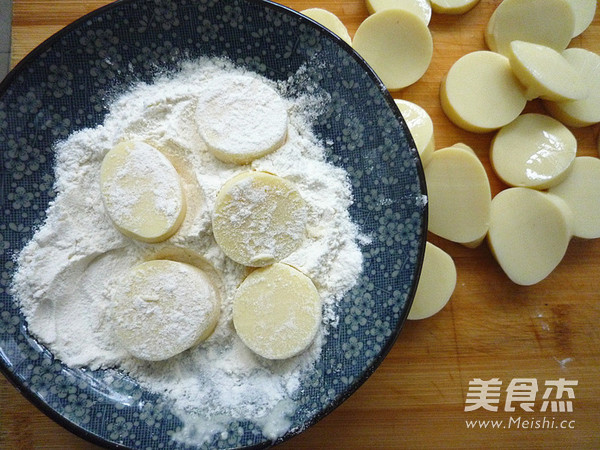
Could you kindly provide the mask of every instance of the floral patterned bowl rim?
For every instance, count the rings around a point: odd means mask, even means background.
[[[53,198],[53,144],[78,129],[97,126],[107,112],[104,98],[138,80],[149,81],[162,70],[174,70],[181,60],[220,55],[276,81],[286,79],[304,65],[309,76],[332,97],[330,108],[315,124],[315,134],[325,142],[332,142],[328,160],[348,170],[355,200],[350,212],[354,221],[373,239],[363,246],[364,270],[357,286],[346,295],[339,307],[339,326],[332,330],[312,375],[303,382],[290,430],[274,443],[248,423],[232,423],[231,432],[215,436],[208,447],[264,447],[288,439],[320,420],[347,399],[378,367],[398,337],[413,299],[423,259],[427,225],[427,198],[422,167],[408,128],[382,82],[350,46],[317,23],[284,6],[264,0],[121,0],[88,14],[55,34],[25,57],[0,84],[0,134],[2,219],[0,223],[0,371],[36,406],[67,429],[97,444],[117,448],[190,447],[173,442],[170,436],[178,426],[178,419],[154,397],[125,375],[109,385],[99,385],[95,371],[68,368],[28,334],[26,323],[9,291],[15,256],[44,220],[46,208]]]

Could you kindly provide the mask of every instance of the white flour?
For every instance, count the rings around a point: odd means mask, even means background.
[[[288,399],[298,389],[300,380],[318,357],[321,345],[329,327],[336,325],[336,305],[345,292],[353,286],[361,270],[362,256],[356,243],[358,233],[347,212],[352,201],[351,190],[345,171],[326,162],[323,147],[312,134],[309,113],[323,100],[306,96],[285,99],[289,116],[287,142],[278,150],[251,163],[250,168],[274,173],[294,183],[307,204],[307,232],[301,247],[284,260],[301,270],[313,280],[323,300],[323,326],[312,347],[297,357],[278,362],[263,360],[248,350],[235,334],[231,319],[231,302],[234,291],[245,276],[245,268],[227,258],[216,244],[211,231],[211,214],[217,192],[226,180],[250,167],[223,163],[210,154],[198,133],[195,118],[195,99],[207,80],[240,71],[223,61],[205,60],[186,64],[175,75],[158,78],[153,84],[139,84],[112,104],[104,124],[77,132],[56,146],[56,198],[47,211],[47,220],[20,254],[12,289],[28,322],[29,331],[50,349],[57,358],[73,367],[116,368],[126,371],[142,385],[172,401],[185,425],[176,438],[189,443],[201,443],[217,432],[223,432],[231,420],[252,420],[272,439],[286,432],[290,424],[286,418],[295,409]],[[156,256],[191,262],[218,275],[223,308],[214,334],[202,344],[164,362],[145,362],[131,357],[113,336],[110,304],[117,276],[136,264]],[[142,140],[162,149],[183,178],[188,212],[179,231],[164,243],[145,244],[126,237],[115,229],[104,209],[99,187],[100,166],[105,153],[122,140]],[[275,86],[280,93],[289,90],[289,85]]]

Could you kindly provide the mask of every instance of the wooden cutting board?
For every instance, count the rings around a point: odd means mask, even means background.
[[[535,286],[523,287],[512,284],[497,265],[485,243],[476,249],[469,249],[430,235],[429,240],[446,251],[455,259],[458,273],[457,288],[448,306],[434,317],[419,322],[408,322],[391,352],[373,376],[343,405],[309,430],[285,444],[281,448],[558,448],[600,448],[600,240],[573,240],[563,261],[549,277]],[[441,110],[438,98],[440,80],[459,57],[472,51],[485,49],[483,30],[499,0],[483,0],[466,15],[453,16],[433,15],[430,26],[434,41],[434,58],[429,70],[419,82],[394,95],[417,103],[428,111],[434,122],[436,147],[441,148],[461,141],[473,147],[487,170],[494,195],[505,187],[495,176],[489,163],[488,150],[492,134],[476,135],[459,129],[449,122]],[[3,377],[0,381],[0,448],[50,448],[63,449],[95,448],[54,423],[25,400]],[[46,0],[13,0],[12,61],[14,65],[44,39],[84,14],[109,2],[104,1]],[[340,17],[352,35],[368,14],[363,1],[286,0],[282,3],[299,11],[313,6],[327,9]],[[470,381],[497,379],[501,382],[498,410],[464,410],[475,391]],[[510,402],[510,384],[522,382],[530,385],[534,381],[539,385],[532,412],[523,411],[520,402]],[[600,126],[573,130],[578,142],[578,155],[598,156],[597,142]],[[571,45],[600,53],[600,11],[585,34],[574,39]],[[542,411],[546,389],[561,380],[566,389],[559,401],[555,391],[550,391],[546,411]],[[557,408],[570,400],[572,412],[552,411],[552,400]],[[540,104],[531,101],[526,111],[544,112]]]

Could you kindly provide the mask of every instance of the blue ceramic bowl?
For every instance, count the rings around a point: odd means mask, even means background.
[[[328,160],[349,172],[355,200],[350,212],[355,223],[374,239],[363,247],[364,269],[358,283],[339,304],[339,327],[332,329],[313,372],[303,382],[294,401],[298,406],[289,432],[275,442],[290,438],[325,416],[351,395],[373,372],[391,348],[408,314],[422,263],[426,234],[425,186],[421,164],[406,125],[384,86],[363,60],[336,36],[302,15],[274,3],[257,0],[126,0],[113,3],[71,24],[38,47],[19,64],[0,85],[1,220],[0,225],[0,369],[36,406],[66,428],[96,444],[136,448],[185,447],[172,441],[170,435],[181,426],[179,419],[157,395],[151,394],[125,375],[103,385],[101,373],[67,367],[29,335],[24,319],[8,290],[14,268],[13,258],[45,219],[45,211],[53,196],[53,143],[80,129],[101,124],[107,111],[106,95],[124,90],[135,81],[151,81],[157,72],[176,68],[182,59],[193,59],[203,56],[222,56],[274,80],[286,80],[303,64],[319,87],[331,94],[330,108],[318,119],[314,132],[325,142],[334,142]],[[263,447],[274,444],[250,423],[238,422],[230,424],[230,433],[217,434],[206,448]]]

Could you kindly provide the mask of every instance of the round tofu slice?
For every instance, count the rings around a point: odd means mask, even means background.
[[[143,142],[128,141],[118,144],[105,155],[100,170],[100,187],[105,208],[115,227],[125,235],[141,241],[153,243],[166,240],[176,232],[185,217],[186,209],[185,197],[180,178],[176,170],[169,160],[157,149]]]
[[[578,100],[558,102],[545,101],[544,105],[550,114],[562,122],[566,125],[576,127],[583,127],[595,124],[600,122],[600,55],[584,49],[578,48],[569,48],[561,54],[575,69],[580,75],[587,90],[587,95],[583,98]]]
[[[188,349],[209,337],[216,325],[220,314],[220,300],[210,279],[202,270],[188,264],[167,260],[152,260],[133,267],[120,279],[113,298],[113,305],[114,332],[122,346],[132,355],[143,360],[158,361],[170,358]]]
[[[490,149],[491,162],[495,172],[507,185],[518,187],[527,187],[539,189],[546,189],[561,182],[567,175],[575,158],[577,149],[577,141],[572,132],[560,122],[546,115],[532,113],[521,115],[511,123],[500,130],[493,139]]]
[[[432,7],[429,0],[366,0],[366,5],[370,15],[387,9],[402,9],[413,13],[423,20],[425,25],[429,25],[432,13]]]
[[[571,237],[571,220],[569,207],[558,197],[532,189],[516,187],[507,189],[495,196],[492,202],[488,240],[490,248],[501,268],[514,283],[521,285],[533,285],[543,280],[553,271],[563,258]]]
[[[285,141],[287,135],[288,117],[286,104],[282,97],[270,86],[258,78],[245,75],[229,75],[210,80],[199,89],[196,113],[196,120],[199,133],[211,153],[220,160],[227,163],[246,164],[279,148]]]
[[[467,12],[473,8],[480,0],[431,0],[431,5],[434,12],[441,14],[450,14],[454,15],[459,14],[463,14]]]
[[[502,127],[513,121],[523,110],[527,102],[522,86],[512,71],[508,58],[497,53],[486,51],[477,51],[465,55],[456,61],[450,69],[440,85],[440,99],[442,108],[447,117],[456,125],[468,131],[482,133],[492,131]]]
[[[378,12],[366,18],[357,29],[353,41],[353,47],[366,61],[380,78],[389,90],[399,90],[412,84],[419,80],[427,70],[431,61],[433,53],[433,42],[431,34],[427,26],[417,15],[408,11],[399,9],[391,9]]]
[[[510,50],[508,55],[511,67],[516,76],[527,88],[526,97],[530,100],[539,97],[548,100],[556,101],[575,100],[583,98],[587,95],[588,89],[584,84],[583,79],[573,65],[569,63],[567,59],[555,50],[547,46],[521,41],[513,41],[510,45]]]
[[[488,230],[491,196],[489,181],[483,165],[473,152],[459,147],[450,147],[433,152],[431,160],[424,170],[428,196],[428,229],[433,233],[446,239],[472,247],[477,246],[484,238]]]
[[[351,38],[346,27],[340,19],[336,15],[329,11],[321,8],[311,8],[300,11],[301,13],[314,20],[331,31],[347,43],[351,45]]]
[[[401,99],[395,99],[395,103],[405,120],[413,138],[423,165],[427,165],[431,158],[435,147],[433,123],[431,118],[425,110],[417,104]]]
[[[216,241],[227,256],[239,263],[247,266],[260,267],[282,260],[294,251],[300,244],[304,237],[307,217],[307,207],[303,199],[292,183],[278,176],[263,172],[245,172],[226,182],[218,193],[212,220],[213,232]]]
[[[505,0],[500,3],[491,16],[485,31],[485,40],[490,50],[506,55],[510,54],[510,42],[517,40],[544,45],[559,51],[564,50],[569,44],[575,28],[575,20],[573,9],[567,0]]]
[[[596,10],[598,0],[568,0],[568,2],[571,6],[573,10],[575,21],[575,25],[572,37],[578,36],[586,30],[593,20]]]
[[[241,284],[235,294],[233,302],[233,321],[237,334],[247,347],[257,354],[268,359],[279,360],[296,356],[308,348],[315,338],[321,322],[321,302],[319,294],[312,281],[298,270],[285,264],[278,263],[253,271]]]
[[[551,188],[548,192],[562,198],[573,213],[573,235],[582,238],[591,239],[600,237],[600,159],[593,157],[584,157],[575,158],[572,168],[567,178],[561,183]]]
[[[449,301],[455,289],[457,278],[456,268],[453,260],[448,254],[438,247],[427,241],[424,257],[422,269],[414,299],[408,317],[409,320],[417,320],[427,318],[439,312]]]

